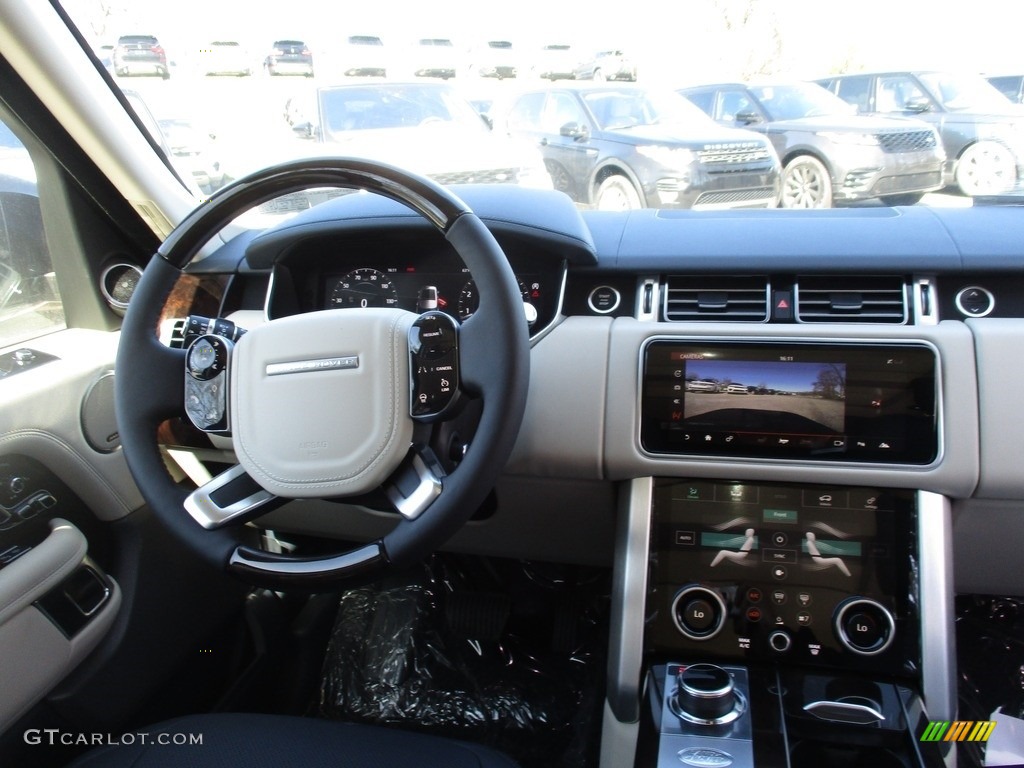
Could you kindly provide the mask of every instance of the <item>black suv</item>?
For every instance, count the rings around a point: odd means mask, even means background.
[[[156,37],[151,35],[126,35],[119,38],[113,51],[112,58],[114,74],[119,76],[140,75],[153,75],[168,79],[170,75],[166,53]]]
[[[278,40],[273,43],[272,49],[264,61],[264,67],[268,75],[300,75],[313,78],[314,73],[312,53],[303,41],[295,40]]]
[[[945,182],[969,196],[1005,193],[1017,187],[1024,176],[1024,107],[1012,104],[980,75],[955,74],[939,71],[895,71],[838,75],[816,81],[864,113],[913,116],[930,123],[939,131],[946,153]]]
[[[850,115],[847,105],[815,84],[797,82],[752,84],[728,83],[690,87],[678,91],[723,125],[749,128],[767,135],[784,165],[780,206],[787,208],[827,208],[839,200],[852,201],[878,198],[887,205],[916,204],[925,193],[942,188],[943,153],[934,129],[916,120]]]
[[[573,85],[541,87],[521,94],[494,120],[511,134],[538,142],[554,186],[577,202],[600,209],[775,207],[779,188],[779,161],[769,142],[755,133],[720,127],[671,90],[660,91],[622,84],[618,85]]]

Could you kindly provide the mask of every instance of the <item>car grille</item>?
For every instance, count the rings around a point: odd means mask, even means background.
[[[472,183],[483,184],[518,183],[518,172],[516,168],[484,169],[483,170],[430,174],[432,179],[443,185]]]
[[[909,130],[911,131],[890,132],[876,134],[876,138],[884,152],[891,153],[913,152],[933,149],[937,145],[935,133],[929,130]]]
[[[726,166],[763,162],[772,158],[767,146],[757,142],[737,142],[739,143],[708,144],[696,154],[702,164],[712,166]],[[718,169],[708,169],[713,171]]]
[[[762,187],[742,190],[708,192],[701,194],[693,204],[694,208],[713,205],[717,206],[740,205],[745,203],[758,204],[764,204],[768,201],[774,200],[775,190],[770,187]]]

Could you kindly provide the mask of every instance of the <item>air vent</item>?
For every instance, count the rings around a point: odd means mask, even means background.
[[[770,288],[766,277],[717,277],[713,276],[695,277],[669,276],[666,281],[664,320],[676,322],[699,321],[751,322],[763,323],[768,321]]]
[[[905,324],[908,319],[908,306],[906,284],[902,277],[886,277],[838,276],[802,277],[798,279],[795,295],[796,315],[798,322],[808,323],[823,322],[844,322]]]
[[[114,312],[123,316],[142,275],[142,270],[136,264],[121,262],[110,265],[103,270],[100,280],[100,287],[103,297]]]

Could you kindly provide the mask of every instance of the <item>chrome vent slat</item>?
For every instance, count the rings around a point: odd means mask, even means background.
[[[795,292],[796,321],[803,323],[821,323],[836,322],[906,324],[909,317],[909,306],[906,282],[900,277],[852,277],[846,276],[824,277],[799,277]]]
[[[664,319],[671,322],[699,321],[708,322],[719,321],[766,322],[769,315],[770,288],[766,277],[745,277],[727,278],[712,276],[702,278],[667,276],[663,311]]]

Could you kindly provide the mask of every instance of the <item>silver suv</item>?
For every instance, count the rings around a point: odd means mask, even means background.
[[[909,205],[918,202],[925,193],[942,188],[944,154],[936,133],[930,126],[912,119],[855,116],[846,104],[815,84],[797,82],[755,84],[725,83],[682,88],[680,92],[721,124],[758,131],[771,139],[783,165],[781,208],[830,208],[835,201],[852,201],[879,198],[887,205]]]
[[[951,73],[938,71],[898,71],[839,75],[816,81],[865,114],[914,117],[929,123],[939,132],[946,154],[944,181],[969,196],[1006,193],[1019,186],[1024,177],[1024,107],[1012,103],[980,75]]]

